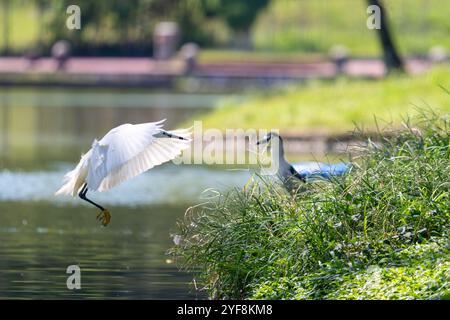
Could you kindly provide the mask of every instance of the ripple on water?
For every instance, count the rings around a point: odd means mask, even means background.
[[[246,171],[208,169],[204,167],[165,165],[151,170],[104,193],[96,193],[95,197],[98,201],[108,205],[129,206],[172,203],[186,203],[198,200],[205,189],[210,188],[226,189],[232,187],[245,185],[250,177],[251,173]],[[21,172],[4,170],[0,172],[0,200],[11,201],[49,201],[61,203],[81,204],[79,199],[66,196],[55,197],[54,193],[61,185],[63,176],[71,167],[67,166],[57,171]]]

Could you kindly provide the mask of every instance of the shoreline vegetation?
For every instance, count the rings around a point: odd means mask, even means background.
[[[198,206],[188,209],[184,219],[178,223],[178,233],[174,238],[175,245],[170,251],[182,269],[193,272],[198,287],[206,291],[211,298],[220,299],[450,299],[450,231],[449,132],[448,113],[443,116],[429,111],[423,111],[418,115],[404,122],[404,128],[380,131],[380,142],[368,141],[368,145],[353,162],[353,168],[348,175],[330,180],[306,184],[303,191],[293,196],[286,194],[274,181],[256,177],[243,189],[235,189],[223,194],[212,192],[211,198]]]

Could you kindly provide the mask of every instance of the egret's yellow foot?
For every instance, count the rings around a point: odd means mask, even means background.
[[[97,216],[97,220],[101,221],[101,222],[103,226],[107,226],[110,222],[111,218],[111,216],[110,212],[106,209],[103,209]]]

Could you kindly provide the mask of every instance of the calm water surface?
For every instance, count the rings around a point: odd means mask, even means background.
[[[87,151],[94,137],[101,137],[112,127],[125,122],[138,123],[168,118],[167,125],[170,129],[195,114],[206,112],[222,97],[211,95],[186,95],[125,90],[33,89],[0,88],[0,298],[95,298],[144,299],[205,298],[204,294],[196,292],[191,284],[192,276],[178,270],[166,253],[173,244],[170,235],[176,231],[176,221],[182,218],[187,207],[203,200],[202,191],[210,187],[221,189],[244,185],[250,177],[250,172],[220,170],[197,166],[176,166],[170,163],[154,169],[105,193],[91,194],[91,197],[107,207],[112,213],[112,223],[104,229],[95,219],[98,210],[75,198],[52,196],[60,185],[62,177],[79,159],[80,153]],[[81,290],[71,291],[66,288],[66,267],[75,264],[81,267]]]

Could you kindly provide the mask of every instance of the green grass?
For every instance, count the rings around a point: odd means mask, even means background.
[[[15,1],[10,1],[10,18],[8,28],[9,28],[8,41],[8,46],[10,51],[17,52],[33,46],[37,43],[39,36],[39,28],[40,26],[38,13],[36,8],[30,3],[26,4]],[[3,21],[0,24],[0,49],[4,49],[4,40]],[[3,7],[0,6],[0,17],[3,19]]]
[[[428,107],[445,112],[450,111],[450,103],[443,87],[448,88],[448,81],[450,77],[450,69],[447,65],[436,69],[424,75],[410,77],[406,76],[393,76],[379,81],[339,79],[333,82],[321,81],[311,81],[306,84],[293,86],[285,89],[268,91],[251,95],[246,101],[238,102],[232,100],[224,102],[223,106],[206,115],[202,118],[204,127],[224,129],[229,128],[259,128],[287,130],[301,133],[318,131],[332,134],[343,133],[353,130],[355,122],[369,130],[374,129],[374,116],[398,124],[406,114],[415,114],[417,106],[422,107]]]
[[[218,194],[205,204],[188,210],[185,219],[179,223],[180,243],[171,250],[178,262],[185,269],[197,272],[198,280],[213,298],[277,299],[442,299],[450,297],[450,231],[449,132],[448,116],[440,117],[431,112],[418,116],[401,131],[381,132],[377,143],[369,141],[368,146],[354,162],[354,166],[350,174],[332,180],[306,184],[303,192],[290,196],[269,179],[256,179],[242,190],[236,189],[224,194]]]
[[[287,51],[298,50],[302,52],[328,52],[333,45],[339,44],[344,45],[348,48],[351,55],[375,56],[381,54],[375,29],[370,31],[366,25],[367,14],[366,10],[367,6],[366,1],[356,0],[310,1],[274,0],[266,11],[262,13],[253,29],[253,37],[256,48],[262,50]],[[384,2],[391,25],[394,38],[397,42],[399,51],[405,55],[425,55],[432,46],[440,45],[448,49],[450,48],[450,39],[448,35],[450,28],[450,23],[448,17],[450,10],[450,3],[437,0],[390,0]]]
[[[273,280],[267,280],[254,286],[251,299],[316,299],[369,299],[383,300],[392,299],[450,299],[450,240],[441,238],[436,238],[426,244],[417,244],[392,255],[389,260],[362,268],[324,268],[304,276],[288,276]]]

